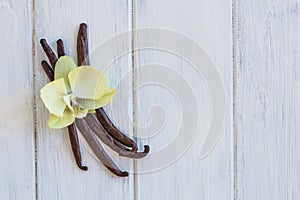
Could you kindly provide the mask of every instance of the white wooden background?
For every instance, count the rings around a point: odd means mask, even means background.
[[[53,200],[86,199],[90,200],[99,199],[117,200],[122,199],[197,199],[218,200],[222,199],[295,200],[300,199],[300,139],[298,134],[300,130],[300,94],[297,90],[300,83],[300,24],[300,0],[187,0],[96,0],[92,1],[72,0],[0,0],[0,84],[1,99],[0,130],[0,200],[23,200],[40,199]],[[199,160],[199,146],[203,138],[197,137],[190,149],[177,161],[168,167],[151,173],[139,174],[132,174],[127,178],[116,178],[109,173],[82,147],[83,161],[90,167],[88,172],[80,171],[75,164],[66,130],[49,130],[46,125],[47,113],[39,97],[39,90],[48,81],[39,64],[45,57],[38,42],[40,38],[45,37],[53,47],[60,36],[65,42],[67,53],[75,57],[75,44],[78,26],[82,22],[89,24],[90,48],[119,33],[136,28],[155,27],[170,29],[183,33],[202,45],[216,64],[224,83],[226,95],[226,118],[222,135],[214,151],[205,160]],[[122,83],[115,99],[108,108],[118,108],[119,112],[114,119],[121,128],[133,135],[136,128],[127,121],[128,115],[141,125],[149,123],[148,109],[154,103],[167,106],[168,116],[176,116],[171,96],[156,92],[157,87],[139,91],[128,100],[127,96],[139,85],[139,81],[149,75],[137,72],[126,83]],[[142,51],[119,59],[107,72],[111,85],[116,85],[124,73],[148,63],[159,63],[171,66],[200,86],[196,88],[199,99],[205,89],[201,80],[192,76],[185,64],[173,57],[160,52]],[[141,163],[121,158],[114,159],[122,168],[131,171],[142,169],[148,158]],[[146,141],[154,150],[168,140],[169,135],[166,130],[159,141],[152,139]],[[133,36],[124,44],[131,51],[131,42],[137,39]],[[201,103],[209,107],[209,101],[204,98]],[[203,127],[209,126],[209,120],[203,120]],[[203,115],[209,113],[204,108]]]

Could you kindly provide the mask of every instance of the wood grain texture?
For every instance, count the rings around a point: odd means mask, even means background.
[[[38,199],[87,199],[91,200],[96,199],[133,199],[133,176],[126,178],[121,178],[114,176],[89,154],[82,144],[83,163],[90,168],[87,172],[79,170],[73,157],[66,129],[60,130],[50,130],[47,126],[47,112],[39,97],[38,90],[48,81],[40,66],[40,62],[46,58],[40,46],[37,46],[36,71],[37,93],[37,110],[38,116],[37,120],[38,166]],[[62,38],[65,43],[66,53],[76,59],[76,40],[78,28],[80,23],[85,22],[89,25],[89,44],[91,53],[100,43],[116,34],[120,32],[127,31],[130,26],[130,18],[128,2],[119,0],[105,1],[89,1],[71,0],[63,1],[57,0],[51,1],[44,0],[36,2],[36,18],[37,22],[36,31],[37,35],[35,39],[38,40],[44,37],[48,40],[51,46],[56,49],[55,43],[57,39]],[[131,133],[133,128],[125,116],[132,113],[132,108],[126,103],[124,103],[124,96],[131,92],[131,84],[122,82],[119,84],[122,75],[130,71],[132,66],[129,59],[126,56],[112,63],[112,64],[105,72],[110,85],[117,88],[117,93],[113,101],[110,105],[105,107],[112,119],[125,131]],[[112,153],[106,148],[118,164],[122,169],[132,171],[133,160],[119,158],[116,153]],[[90,63],[102,69],[106,67],[102,65],[104,63]],[[122,44],[125,48],[130,44],[129,39]],[[110,108],[118,112],[112,115]],[[117,53],[119,46],[113,46]],[[131,83],[131,77],[129,77],[129,83]]]
[[[226,96],[226,115],[225,124],[221,138],[212,153],[205,160],[199,160],[200,147],[210,123],[211,115],[211,103],[209,94],[205,86],[204,79],[195,72],[190,65],[181,58],[169,52],[162,51],[158,49],[147,49],[135,51],[136,84],[135,111],[137,125],[136,132],[138,136],[145,138],[143,142],[150,144],[152,153],[157,152],[169,145],[176,135],[178,127],[185,119],[181,119],[180,112],[181,107],[191,109],[191,106],[198,106],[200,110],[199,120],[200,120],[197,136],[192,145],[177,161],[164,168],[158,168],[152,172],[137,174],[135,179],[136,193],[136,199],[207,199],[211,200],[226,199],[232,199],[233,194],[232,143],[232,54],[231,1],[193,1],[170,0],[163,1],[153,0],[149,1],[136,1],[136,28],[149,27],[158,27],[178,31],[193,39],[204,48],[215,63],[224,83]],[[164,80],[169,74],[161,73],[160,66],[165,66],[179,75],[174,81],[177,85],[174,94],[168,90],[168,85],[149,84],[142,86],[142,82],[152,76],[153,80]],[[184,82],[188,82],[194,90],[194,94],[198,105],[188,105],[184,102],[179,102],[176,96],[180,99],[187,93],[181,89]],[[151,165],[162,161],[155,158],[150,155],[136,163],[136,171],[139,172]],[[159,126],[163,127],[155,133],[144,127]],[[140,69],[148,65],[153,68],[147,73]],[[141,36],[136,40],[150,40],[151,38]],[[176,41],[174,36],[174,43],[180,45],[180,41]],[[182,148],[183,141],[177,148]],[[183,45],[179,48],[189,48]]]
[[[300,199],[299,147],[300,97],[297,87],[300,83],[299,74],[300,21],[299,0],[284,1],[280,0],[236,0],[236,25],[236,63],[238,71],[237,82],[237,108],[237,149],[236,166],[233,162],[234,141],[232,128],[233,124],[232,74],[233,70],[232,55],[232,0],[221,1],[145,0],[111,0],[107,1],[53,0],[22,0],[18,1],[0,0],[0,19],[1,23],[0,48],[1,93],[2,97],[0,108],[0,151],[2,163],[0,167],[0,199],[19,200],[44,199],[110,199],[173,199],[204,199],[211,200],[244,199],[289,200]],[[47,112],[39,97],[39,91],[48,81],[40,65],[41,61],[47,58],[38,44],[39,39],[46,38],[52,47],[56,50],[56,40],[60,38],[64,40],[67,54],[76,57],[76,41],[78,26],[81,22],[86,22],[89,26],[90,49],[92,53],[101,42],[114,35],[132,28],[157,27],[181,32],[202,46],[215,63],[224,83],[226,96],[226,117],[223,132],[219,142],[211,154],[205,160],[199,160],[200,147],[210,123],[212,106],[203,77],[199,77],[187,62],[180,57],[169,52],[156,49],[144,49],[135,51],[132,58],[130,55],[131,47],[139,41],[149,41],[151,36],[129,38],[122,43],[116,42],[112,49],[117,57],[121,50],[127,49],[129,54],[114,60],[105,72],[111,85],[117,88],[117,95],[106,110],[116,124],[126,132],[141,137],[140,145],[149,144],[151,148],[151,154],[133,164],[132,160],[119,157],[105,146],[121,169],[138,173],[127,178],[119,178],[112,175],[91,155],[81,142],[83,163],[89,167],[89,171],[85,172],[78,169],[74,160],[68,136],[67,130],[50,130],[46,124]],[[178,100],[186,94],[182,89],[185,81],[191,84],[200,111],[198,133],[191,146],[178,160],[149,172],[143,171],[162,160],[153,158],[152,154],[160,151],[169,145],[182,121],[180,109],[185,108],[186,104]],[[156,84],[141,85],[147,79],[163,80],[167,77],[159,69],[165,65],[179,76],[174,78],[176,89],[172,91],[162,85]],[[99,56],[96,66],[104,70],[108,61]],[[37,152],[37,177],[35,177],[35,148]],[[154,127],[158,127],[157,132],[150,132]],[[34,134],[35,129],[37,135],[35,147]],[[174,37],[174,44],[181,45]],[[133,65],[136,72],[131,72]],[[136,123],[134,128],[131,119]]]
[[[300,149],[299,139],[300,107],[300,94],[298,87],[300,83],[299,68],[300,27],[299,22],[300,18],[299,1],[294,0],[286,1],[275,1],[271,0],[261,1],[245,0],[247,1],[237,1],[237,53],[238,75],[238,158],[238,199],[300,199],[300,186],[299,181],[300,177],[299,168],[300,163],[298,153]]]
[[[31,2],[27,0],[19,1],[0,1],[0,22],[1,26],[0,43],[0,72],[1,76],[0,83],[1,102],[0,107],[1,111],[0,118],[0,152],[1,156],[0,175],[0,199],[18,200],[19,199],[30,200],[35,198],[34,152],[33,95],[33,83],[32,52],[32,37]]]

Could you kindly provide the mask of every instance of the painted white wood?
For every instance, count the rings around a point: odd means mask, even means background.
[[[149,1],[136,1],[136,28],[156,27],[169,29],[183,33],[204,47],[209,55],[215,63],[224,83],[226,95],[226,117],[222,135],[217,145],[211,154],[205,160],[199,160],[200,147],[204,139],[206,131],[209,127],[211,115],[211,101],[203,80],[192,68],[189,64],[176,55],[158,50],[143,50],[135,52],[136,82],[135,86],[137,90],[135,98],[137,127],[148,126],[152,123],[160,125],[166,119],[166,124],[157,135],[144,128],[137,128],[137,136],[148,138],[142,142],[150,144],[152,152],[156,152],[169,145],[172,139],[176,136],[176,132],[181,122],[185,120],[180,118],[180,109],[198,105],[186,105],[177,101],[173,94],[159,85],[153,84],[139,88],[144,80],[152,76],[163,81],[167,75],[161,74],[159,68],[154,68],[148,73],[139,70],[144,65],[154,64],[154,66],[165,65],[179,74],[176,96],[181,97],[186,94],[181,89],[184,81],[189,82],[194,90],[194,94],[197,100],[200,111],[200,121],[197,136],[192,145],[183,155],[180,159],[163,169],[159,169],[153,172],[137,174],[135,178],[136,194],[137,199],[207,199],[211,200],[232,199],[233,195],[233,173],[232,162],[233,158],[232,147],[232,46],[231,9],[231,1],[200,1],[194,0],[190,1],[172,0],[161,1],[157,0]],[[141,171],[154,163],[159,163],[163,160],[155,159],[150,155],[144,159],[136,162],[136,170]],[[180,48],[188,48],[181,44],[181,41],[176,41],[174,36],[174,43],[180,45]],[[151,38],[140,36],[137,40],[150,40]],[[159,111],[159,105],[164,109]],[[179,143],[178,148],[182,148]]]
[[[156,27],[165,28],[181,32],[191,38],[204,47],[215,63],[223,79],[226,92],[226,117],[224,131],[220,140],[213,152],[204,160],[199,160],[199,151],[205,134],[202,130],[208,128],[211,116],[210,100],[203,79],[199,78],[185,61],[171,53],[155,50],[144,50],[135,52],[135,68],[151,64],[162,64],[168,66],[189,80],[195,90],[196,97],[201,111],[199,133],[193,144],[178,161],[165,168],[149,173],[135,175],[135,189],[133,183],[133,175],[125,179],[114,177],[82,147],[84,164],[89,166],[89,172],[80,171],[75,164],[66,130],[49,130],[46,125],[47,113],[39,98],[39,89],[47,82],[47,78],[41,69],[40,62],[46,58],[37,41],[44,36],[54,49],[56,39],[61,37],[65,42],[67,53],[74,57],[78,24],[84,21],[89,24],[90,50],[94,49],[97,45],[115,34],[131,29],[131,2],[118,0],[108,1],[35,1],[34,13],[32,15],[33,2],[24,0],[19,1],[1,0],[0,5],[0,18],[1,24],[0,47],[1,82],[0,149],[2,163],[0,167],[0,199],[35,199],[34,144],[34,97],[33,69],[35,67],[37,108],[36,114],[38,189],[38,199],[134,199],[134,189],[136,199],[233,199],[233,181],[234,177],[232,144],[232,76],[231,1],[191,1],[169,0],[135,1],[135,24],[137,28],[148,27]],[[238,72],[237,109],[238,118],[237,125],[237,199],[299,199],[299,143],[298,132],[300,95],[296,88],[299,83],[298,73],[299,25],[299,0],[283,1],[253,1],[236,1],[237,61]],[[172,139],[180,121],[180,105],[171,93],[157,85],[139,88],[141,82],[153,74],[162,79],[164,75],[145,73],[137,70],[135,75],[137,92],[134,96],[136,109],[134,118],[140,127],[151,123],[150,107],[157,103],[165,109],[165,114],[155,106],[152,111],[152,122],[160,124],[164,117],[168,120],[159,134],[150,139],[142,140],[143,144],[150,144],[152,152],[158,151]],[[128,118],[132,111],[130,95],[132,90],[131,84],[132,80],[130,74],[125,81],[121,82],[117,95],[110,107],[109,112],[119,126],[127,132],[132,133],[132,126]],[[116,86],[123,76],[131,70],[131,57],[126,56],[113,63],[106,73],[112,86]],[[133,171],[132,160],[119,158],[112,152],[114,159],[122,169]],[[148,163],[159,161],[151,160],[151,155],[140,161],[136,161],[136,172],[142,171]],[[153,133],[137,127],[137,135],[142,136],[149,136]],[[32,24],[34,24],[35,45],[32,49]],[[178,81],[179,91],[184,79],[179,76]],[[131,40],[123,44],[130,50]],[[136,40],[149,40],[146,38],[136,38]],[[33,64],[31,56],[35,56]]]
[[[300,119],[299,115],[300,109],[299,104],[300,100],[299,85],[299,72],[300,24],[299,1],[294,0],[286,1],[258,1],[247,0],[237,2],[237,53],[238,75],[238,149],[238,186],[238,199],[300,199],[299,186],[299,158],[298,154],[300,149],[299,127]]]
[[[69,141],[67,130],[51,130],[46,126],[47,112],[39,97],[37,97],[37,110],[38,119],[37,123],[38,163],[38,199],[87,199],[91,200],[96,199],[133,199],[133,175],[127,178],[122,178],[116,177],[111,174],[97,161],[88,152],[82,145],[82,149],[83,161],[90,169],[86,172],[79,170],[74,160]],[[47,39],[52,47],[56,49],[55,43],[58,38],[62,38],[65,43],[66,53],[76,58],[76,40],[78,28],[81,22],[86,22],[89,27],[89,43],[91,51],[102,42],[118,33],[129,30],[130,26],[129,2],[120,0],[104,1],[91,1],[71,0],[63,1],[57,0],[51,1],[43,0],[37,1],[36,12],[37,12],[36,41],[43,37]],[[114,112],[113,118],[120,127],[127,132],[132,133],[132,125],[127,119],[127,115],[132,113],[132,106],[123,100],[126,98],[131,91],[131,76],[129,76],[129,82],[123,82],[119,85],[117,93],[112,103],[108,108],[113,108]],[[105,72],[111,85],[115,87],[123,75],[132,68],[131,60],[126,56],[117,61]],[[37,56],[36,62],[37,86],[37,96],[40,88],[48,81],[40,66],[40,62],[47,58],[39,45],[36,46]],[[129,159],[120,159],[116,154],[112,154],[113,159],[119,165],[121,169],[132,171],[133,161]],[[131,40],[130,39],[122,44],[128,46]],[[102,69],[106,66],[96,66]],[[118,51],[118,45],[114,47]],[[92,63],[91,64],[97,65],[100,63]]]
[[[1,160],[0,171],[0,199],[6,199],[15,200],[19,199],[30,200],[35,198],[34,150],[33,95],[33,78],[32,55],[32,39],[31,2],[26,0],[16,1],[5,1],[0,1],[0,22],[1,26],[0,43],[0,71],[1,75],[0,84],[1,102],[0,107],[1,111],[0,118],[0,156]]]

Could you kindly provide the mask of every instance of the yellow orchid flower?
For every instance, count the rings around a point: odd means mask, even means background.
[[[55,66],[55,80],[49,83],[42,88],[40,92],[40,96],[49,112],[48,125],[51,128],[63,128],[73,123],[76,118],[84,118],[88,113],[92,113],[96,109],[102,107],[111,101],[115,92],[114,89],[106,86],[106,79],[101,70],[91,66],[85,66],[77,67],[71,57],[67,56],[60,57]]]

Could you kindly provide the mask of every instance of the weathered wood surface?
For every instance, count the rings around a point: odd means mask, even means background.
[[[299,199],[299,139],[297,135],[299,131],[299,105],[300,96],[296,89],[299,84],[298,54],[300,26],[299,1],[249,0],[220,1],[142,0],[81,1],[77,0],[55,1],[0,0],[0,19],[1,23],[0,44],[1,95],[0,138],[0,155],[2,163],[0,167],[0,199],[95,199],[267,199]],[[125,179],[114,177],[82,146],[83,162],[90,168],[86,173],[78,169],[72,154],[67,130],[51,130],[46,126],[47,112],[39,97],[39,90],[48,81],[40,65],[41,60],[46,59],[38,41],[44,36],[55,50],[58,37],[65,41],[66,52],[75,58],[76,54],[76,41],[78,24],[85,21],[89,26],[90,52],[98,52],[96,46],[117,34],[134,28],[155,27],[177,31],[189,37],[202,46],[215,63],[223,81],[226,95],[226,114],[222,136],[212,153],[205,160],[199,160],[200,147],[210,123],[212,105],[203,77],[199,77],[187,62],[177,55],[156,49],[135,50],[131,55],[132,46],[138,46],[139,42],[148,42],[154,38],[131,35],[120,43],[117,39],[111,51],[104,52],[96,59],[98,67],[103,69],[108,62],[105,53],[115,55],[115,59],[105,72],[112,86],[118,87],[117,96],[107,108],[109,114],[124,131],[143,138],[140,144],[150,144],[153,155],[169,145],[182,121],[180,109],[188,105],[177,100],[186,94],[182,89],[186,81],[190,83],[200,111],[198,133],[190,148],[177,160],[169,165],[161,168],[150,168],[163,161],[150,155],[139,162],[121,158],[108,150],[122,169],[137,173]],[[159,72],[164,66],[179,76],[172,79],[176,86],[175,93],[159,84],[140,85],[146,80],[150,80],[152,75],[155,80],[164,79],[166,75]],[[124,49],[128,50],[127,55],[117,58]],[[178,41],[174,40],[175,46],[186,48]],[[151,130],[158,128],[155,136]],[[147,65],[154,67],[147,71]]]
[[[35,46],[37,54],[36,59],[37,107],[37,154],[38,158],[37,162],[38,179],[38,199],[90,199],[133,199],[133,176],[126,178],[119,178],[114,176],[89,154],[82,143],[81,144],[83,159],[83,163],[90,168],[87,172],[81,170],[77,167],[72,153],[67,130],[50,130],[47,126],[46,122],[47,118],[47,112],[39,97],[39,91],[42,86],[47,83],[47,79],[40,65],[41,60],[46,59],[46,57],[39,44]],[[119,0],[107,1],[61,1],[57,0],[51,1],[44,0],[40,1],[36,1],[36,35],[35,39],[37,43],[42,38],[46,38],[52,47],[56,50],[56,40],[62,38],[65,43],[66,53],[76,59],[76,43],[78,27],[80,23],[85,22],[89,25],[89,40],[90,54],[102,42],[120,32],[127,31],[130,26],[130,13],[128,2]],[[127,109],[128,104],[124,102],[124,96],[131,92],[131,84],[122,82],[118,87],[118,92],[111,105],[106,107],[110,112],[109,107],[118,108],[118,113],[112,116],[120,127],[128,132],[132,132],[132,125],[126,120],[131,108]],[[131,69],[130,59],[123,57],[112,64],[105,73],[112,87],[116,87],[122,75]],[[119,158],[115,153],[112,156],[122,169],[132,171],[132,167],[133,161]],[[101,66],[106,63],[90,63],[103,70],[107,66]],[[130,42],[129,38],[123,46],[127,47]],[[119,49],[115,46],[116,52]],[[130,76],[129,83],[131,83]]]
[[[232,41],[231,1],[191,1],[169,0],[165,1],[154,0],[150,1],[136,1],[136,28],[155,27],[177,31],[189,37],[204,48],[215,63],[223,81],[226,94],[226,108],[225,125],[219,142],[211,154],[204,160],[199,159],[200,146],[203,142],[205,134],[210,125],[211,113],[211,101],[203,80],[210,77],[201,77],[193,67],[179,56],[159,49],[149,49],[137,50],[135,54],[136,82],[136,113],[137,127],[137,135],[143,137],[152,136],[144,141],[149,143],[153,152],[162,153],[172,142],[178,133],[181,124],[194,119],[182,118],[180,109],[199,109],[199,125],[195,140],[191,146],[178,160],[164,168],[157,167],[168,158],[150,155],[136,164],[136,170],[141,173],[136,176],[135,182],[137,199],[232,199],[233,194],[232,147]],[[187,94],[184,88],[184,83],[189,83],[194,91],[190,98],[195,97],[197,101],[196,105],[183,96]],[[150,36],[142,36],[136,38],[136,45],[154,39]],[[171,157],[177,148],[183,149],[185,140],[178,144],[170,152]],[[181,49],[189,48],[174,36],[174,43],[180,45]],[[142,88],[141,84],[147,79],[154,79],[155,83],[150,83]],[[162,127],[157,133],[153,133],[153,126]],[[163,72],[163,66],[167,66],[169,72]],[[149,65],[151,70],[141,70]],[[169,80],[168,76],[172,76],[171,80],[166,82],[161,80]],[[157,168],[149,170],[149,165]],[[154,172],[142,173],[146,171],[152,170]],[[172,71],[179,76],[171,75]],[[176,84],[170,85],[172,80]],[[157,80],[161,85],[156,84]],[[170,91],[175,86],[175,90]],[[183,133],[187,135],[192,133]]]
[[[1,102],[0,107],[1,111],[0,118],[0,156],[1,160],[0,171],[0,199],[8,199],[15,200],[22,199],[27,200],[35,198],[35,174],[34,167],[35,163],[34,154],[34,126],[33,119],[34,115],[33,82],[32,53],[32,31],[31,2],[27,0],[19,1],[0,1],[0,22],[1,26],[0,41],[0,69],[1,77],[0,82]]]
[[[237,1],[237,61],[238,71],[237,100],[238,127],[237,136],[237,183],[238,199],[300,199],[299,166],[300,162],[298,154],[300,148],[299,125],[300,121],[299,112],[300,93],[298,89],[299,85],[299,70],[300,24],[299,1],[294,0],[290,1],[258,1],[248,0],[244,1]]]

